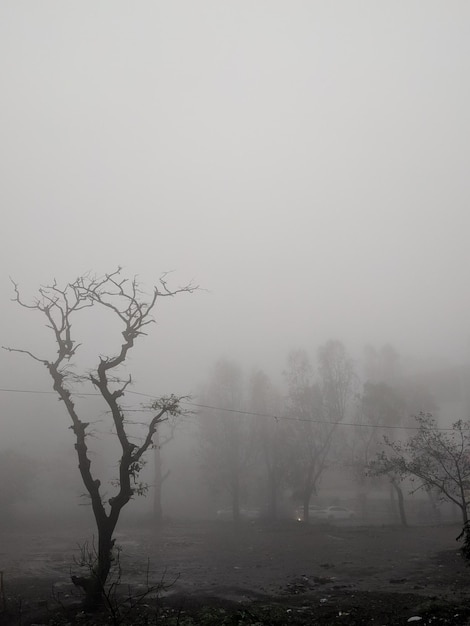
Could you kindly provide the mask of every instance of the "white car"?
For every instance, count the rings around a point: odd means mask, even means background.
[[[239,512],[240,518],[242,520],[252,520],[260,518],[260,511],[257,509],[247,509],[241,508]],[[226,509],[222,509],[217,511],[216,515],[218,520],[224,520],[229,521],[233,520],[233,511],[230,507]]]
[[[318,512],[317,519],[328,521],[343,520],[354,520],[357,514],[353,511],[344,507],[338,506],[331,506]]]
[[[314,520],[318,519],[318,515],[322,510],[320,506],[314,505],[310,505],[309,508],[309,520]],[[295,513],[295,517],[297,521],[302,522],[304,521],[304,512],[303,507],[299,507],[296,511]]]

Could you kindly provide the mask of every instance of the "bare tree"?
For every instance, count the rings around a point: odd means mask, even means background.
[[[418,431],[405,442],[384,440],[386,447],[369,466],[370,472],[375,475],[390,474],[400,478],[407,476],[418,482],[417,489],[424,489],[438,494],[440,499],[452,502],[460,508],[464,525],[468,522],[469,489],[470,485],[470,422],[459,420],[447,431],[440,430],[434,417],[430,414],[421,413],[415,418],[418,423]]]
[[[370,345],[365,346],[364,351],[364,372],[366,380],[373,383],[385,383],[395,387],[403,375],[402,370],[401,357],[394,347],[389,344],[387,344],[378,349]]]
[[[288,443],[294,451],[290,473],[290,480],[302,500],[304,520],[308,520],[309,506],[312,495],[316,493],[321,478],[326,468],[333,441],[333,436],[339,423],[344,419],[350,398],[354,379],[353,366],[342,343],[331,339],[318,352],[319,378],[315,381],[309,357],[303,350],[290,353],[288,369],[286,373],[288,388],[287,408],[289,413],[295,420],[291,422],[288,438]]]
[[[180,397],[173,395],[159,398],[152,403],[153,415],[147,423],[143,437],[136,443],[131,440],[126,412],[122,405],[122,399],[131,383],[130,375],[125,381],[119,374],[138,337],[146,334],[145,329],[153,320],[152,313],[159,298],[173,296],[179,293],[192,293],[197,287],[190,284],[173,290],[169,289],[164,274],[150,296],[145,296],[136,278],[128,280],[121,276],[121,268],[101,277],[84,275],[61,288],[55,280],[49,285],[40,287],[37,296],[31,304],[22,299],[18,285],[14,282],[15,300],[21,306],[45,315],[47,326],[51,331],[57,348],[56,358],[43,358],[25,349],[6,347],[9,351],[25,354],[47,368],[54,387],[71,420],[80,475],[90,498],[98,534],[96,562],[86,577],[72,577],[73,582],[85,590],[87,606],[94,607],[100,602],[112,562],[113,536],[122,509],[134,495],[145,493],[146,487],[139,479],[145,453],[151,445],[158,425],[169,416],[181,415]],[[119,443],[119,473],[114,483],[116,492],[110,497],[105,496],[99,479],[94,476],[88,443],[90,423],[80,418],[73,399],[74,383],[89,380],[107,405]],[[72,332],[72,324],[83,309],[93,307],[108,311],[121,327],[122,343],[113,356],[99,356],[97,366],[91,371],[75,374],[76,354],[79,347]]]
[[[214,493],[224,493],[230,497],[233,521],[240,521],[242,505],[246,499],[249,473],[252,464],[254,449],[251,425],[252,419],[245,415],[244,395],[242,371],[236,363],[222,359],[216,363],[210,382],[202,397],[204,404],[227,409],[223,411],[208,409],[200,414],[200,453],[204,475],[209,486]]]
[[[311,365],[307,354],[303,351],[290,352],[288,359],[288,368],[285,373],[288,385],[287,412],[294,420],[288,424],[286,444],[292,451],[288,477],[295,496],[301,499],[303,507],[303,519],[308,522],[309,514],[309,506],[312,495],[316,492],[318,483],[325,467],[328,443],[331,438],[331,428],[324,424],[322,399],[319,387],[314,384]]]
[[[273,386],[267,375],[261,370],[254,373],[250,381],[250,407],[257,415],[252,423],[254,439],[259,450],[259,458],[262,468],[263,483],[267,485],[264,490],[267,494],[267,514],[269,519],[273,520],[277,519],[282,486],[286,482],[290,461],[290,448],[285,443],[286,431],[286,423],[272,416],[280,413],[281,401],[281,396]]]
[[[351,467],[358,486],[358,497],[362,515],[365,520],[368,516],[367,492],[370,487],[370,480],[371,476],[368,470],[369,464],[381,448],[384,432],[383,427],[398,427],[405,413],[405,403],[399,392],[394,388],[383,382],[375,382],[367,381],[363,387],[363,393],[358,399],[356,419],[357,425],[350,440],[351,446]],[[388,476],[400,502],[403,497],[399,483],[391,472]]]
[[[320,382],[324,403],[325,412],[329,422],[340,422],[344,419],[351,396],[355,379],[354,367],[351,359],[348,355],[344,344],[338,340],[330,340],[318,349],[318,365]]]
[[[365,475],[371,477],[386,477],[390,482],[392,490],[390,495],[396,494],[398,501],[398,509],[401,523],[404,527],[408,526],[405,504],[405,499],[403,491],[402,484],[407,475],[394,461],[392,458],[387,457],[385,453],[382,451],[376,455],[376,459],[370,461],[365,468]]]

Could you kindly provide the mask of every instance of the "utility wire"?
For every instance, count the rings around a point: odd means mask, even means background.
[[[192,406],[211,409],[220,411],[236,413],[244,415],[274,418],[276,420],[283,420],[305,422],[320,424],[344,426],[361,427],[383,429],[393,429],[416,430],[420,430],[420,427],[416,426],[384,425],[338,421],[315,420],[308,418],[301,418],[288,416],[284,416],[246,411],[193,403],[186,403]],[[454,429],[450,427],[445,428],[436,428],[436,430],[449,431]]]
[[[377,424],[336,421],[316,420],[308,418],[303,418],[248,411],[195,403],[187,401],[182,401],[182,404],[198,408],[201,408],[256,417],[264,417],[279,420],[303,422],[339,426],[361,427],[377,429],[398,430],[420,430],[420,426],[381,425]],[[0,388],[0,392],[7,393],[46,394],[51,394],[56,395],[56,391],[46,391],[19,389],[12,389]],[[150,394],[130,390],[126,390],[127,393],[150,398],[155,398],[155,396]],[[71,395],[80,396],[101,396],[101,394],[96,392],[91,392],[85,393],[75,392]],[[151,408],[145,409],[139,409],[123,408],[127,412],[148,412],[152,410]],[[434,430],[443,431],[452,431],[453,427],[438,427]]]
[[[29,390],[19,389],[8,389],[0,388],[0,392],[15,393],[36,394],[56,394],[56,392],[52,391]]]

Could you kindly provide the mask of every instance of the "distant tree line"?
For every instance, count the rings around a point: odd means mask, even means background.
[[[267,518],[276,519],[286,499],[302,507],[304,520],[308,520],[310,503],[320,494],[325,473],[332,469],[341,469],[356,480],[355,498],[363,518],[368,518],[368,493],[379,485],[389,485],[397,497],[401,523],[406,524],[403,485],[404,473],[374,471],[371,464],[377,455],[384,452],[385,441],[392,442],[403,434],[405,420],[409,423],[416,409],[435,409],[435,403],[428,391],[416,384],[407,382],[401,374],[399,355],[389,345],[377,350],[370,347],[365,352],[364,375],[360,373],[341,340],[329,340],[319,348],[313,363],[305,349],[293,351],[288,355],[283,377],[283,384],[276,386],[262,370],[256,371],[246,378],[238,365],[228,359],[216,363],[200,396],[201,404],[210,408],[202,409],[198,416],[201,469],[206,482],[219,501],[229,503],[233,519],[239,520],[243,509],[257,503]]]

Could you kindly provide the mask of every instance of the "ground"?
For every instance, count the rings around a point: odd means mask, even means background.
[[[128,527],[117,533],[122,575],[118,593],[130,591],[132,608],[120,603],[119,594],[111,590],[108,609],[98,617],[82,613],[78,591],[70,584],[70,572],[78,571],[79,545],[88,536],[83,529],[69,529],[52,533],[45,530],[27,533],[3,532],[0,545],[0,568],[3,572],[3,596],[0,600],[0,623],[9,625],[52,624],[56,625],[120,623],[132,624],[207,625],[280,624],[345,624],[470,624],[470,570],[461,557],[455,540],[460,530],[457,525],[402,527],[383,526],[369,527],[348,524],[316,525],[288,522],[270,524],[259,521],[236,524],[217,522],[168,523],[156,530],[149,527]]]

